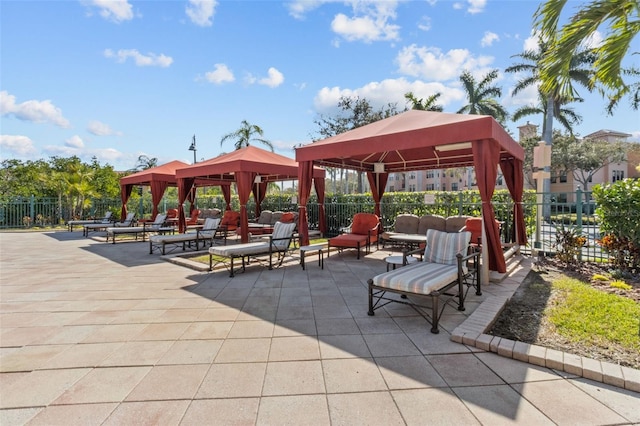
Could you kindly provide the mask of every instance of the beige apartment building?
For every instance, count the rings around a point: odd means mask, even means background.
[[[397,173],[390,174],[385,191],[391,192],[440,191],[455,191],[471,189],[477,189],[474,168],[468,168],[446,169]],[[591,189],[594,184],[612,182],[629,177],[638,178],[640,174],[636,169],[640,161],[640,153],[636,152],[629,155],[626,161],[619,163],[606,163],[604,167],[594,174],[587,188],[579,188],[587,191]],[[559,194],[558,202],[573,202],[571,194],[577,190],[581,183],[574,181],[573,174],[564,175],[551,175],[551,192]],[[631,135],[626,133],[609,130],[599,130],[584,137],[602,139],[610,142],[619,141],[626,142]],[[524,125],[519,127],[519,141],[538,136],[538,126],[528,122]],[[500,169],[499,171],[495,189],[506,189]],[[526,189],[535,189],[535,182],[530,176],[524,180]]]

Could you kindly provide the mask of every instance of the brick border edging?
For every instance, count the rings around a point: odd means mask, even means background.
[[[539,346],[490,335],[485,333],[492,325],[511,297],[504,297],[492,296],[483,301],[473,313],[460,325],[453,330],[450,340],[503,356],[536,365],[553,369],[636,392],[640,392],[640,370],[618,365]]]

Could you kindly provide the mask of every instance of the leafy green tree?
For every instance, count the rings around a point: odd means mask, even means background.
[[[595,48],[596,58],[594,65],[595,72],[592,77],[592,85],[600,84],[605,92],[609,92],[611,100],[616,101],[631,92],[632,88],[626,84],[622,76],[622,62],[632,45],[632,41],[640,31],[640,2],[636,0],[593,0],[583,6],[569,18],[567,23],[559,29],[559,19],[568,0],[548,0],[540,5],[534,17],[534,28],[539,31],[543,39],[553,41],[542,59],[540,72],[543,93],[558,93],[564,97],[574,97],[574,89],[571,84],[570,70],[571,58],[597,31],[608,30],[602,44]],[[634,103],[637,110],[638,103]]]
[[[464,71],[460,77],[460,80],[467,95],[468,103],[459,109],[456,113],[461,114],[465,113],[470,114],[489,115],[494,117],[498,122],[503,123],[508,118],[508,113],[496,98],[499,98],[502,94],[502,89],[492,84],[498,76],[498,70],[494,69],[487,74],[478,82],[469,71]]]
[[[48,176],[50,169],[49,164],[43,160],[29,161],[23,162],[17,159],[3,160],[0,169],[0,195],[3,197],[28,197],[32,195],[39,196],[49,196],[47,180],[41,179],[44,176]]]
[[[589,190],[588,186],[589,182],[596,173],[610,163],[616,163],[625,161],[627,153],[627,144],[621,141],[615,142],[609,142],[604,140],[588,138],[580,139],[570,134],[557,133],[554,138],[554,154],[552,157],[552,166],[557,171],[568,174],[571,173],[575,181],[581,184],[583,190]]]
[[[355,97],[346,97],[344,96],[339,99],[338,106],[340,113],[334,116],[322,116],[313,122],[318,126],[317,134],[321,137],[313,138],[315,140],[331,137],[362,126],[390,117],[399,113],[396,104],[388,104],[378,109],[374,109],[370,102],[365,98]],[[357,192],[363,193],[363,188],[362,175],[359,172]],[[348,192],[348,178],[343,181],[345,185],[344,193]],[[335,171],[330,170],[329,173],[334,176],[334,188],[335,186]],[[344,171],[344,169],[340,169],[341,177],[341,182]]]
[[[221,146],[228,140],[235,140],[234,145],[235,151],[251,145],[251,141],[256,141],[268,146],[273,153],[274,149],[273,144],[269,141],[261,137],[264,135],[263,129],[256,125],[250,124],[247,120],[242,120],[240,128],[233,132],[223,136],[220,142]],[[261,136],[256,138],[255,135]]]
[[[417,99],[412,92],[407,92],[404,96],[411,105],[411,109],[418,110],[428,111],[443,112],[445,108],[441,105],[436,103],[439,98],[440,98],[441,94],[440,92],[434,94],[424,99],[423,98]]]

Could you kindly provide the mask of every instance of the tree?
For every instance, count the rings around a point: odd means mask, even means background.
[[[589,190],[588,185],[594,175],[600,170],[609,164],[625,161],[627,152],[627,144],[620,141],[616,142],[610,142],[603,140],[588,138],[584,139],[580,139],[570,134],[563,134],[558,132],[554,138],[554,155],[552,158],[552,166],[555,170],[564,174],[571,173],[575,181],[581,184],[583,190]]]
[[[380,120],[398,114],[397,105],[390,103],[376,110],[366,98],[341,96],[337,105],[342,112],[334,116],[326,116],[322,115],[314,122],[318,127],[319,138],[311,138],[317,140],[327,138]],[[362,193],[363,189],[362,174],[359,172],[358,185],[358,192]],[[345,181],[345,193],[348,192],[348,178]],[[341,168],[341,181],[344,172]]]
[[[273,144],[269,141],[262,138],[264,132],[259,126],[251,124],[245,120],[242,120],[241,127],[237,130],[222,137],[221,142],[221,147],[228,139],[235,140],[234,146],[236,151],[238,150],[251,145],[250,141],[257,141],[269,147],[272,152],[274,151]],[[253,137],[258,134],[260,138]]]
[[[526,50],[522,53],[514,56],[522,59],[524,61],[504,69],[508,73],[525,73],[524,77],[519,80],[513,89],[512,96],[516,96],[525,89],[543,83],[540,74],[541,62],[549,50],[549,43],[539,40],[539,50]],[[574,89],[571,96],[563,96],[558,91],[546,92],[539,87],[539,95],[542,99],[544,115],[542,134],[543,139],[550,145],[553,132],[553,118],[560,119],[562,106],[574,101],[582,102],[582,100]],[[590,68],[595,59],[593,52],[586,50],[582,50],[570,57],[569,69],[570,83],[575,83],[590,91],[592,90],[591,79],[592,72]],[[564,122],[563,127],[567,128]]]
[[[554,103],[554,117],[568,132],[573,133],[573,126],[582,122],[582,117],[579,115],[571,108],[564,107],[561,103]],[[528,105],[518,108],[513,114],[512,119],[515,123],[525,116],[538,115],[546,116],[548,104],[543,94],[539,91],[539,103],[536,105]]]
[[[441,105],[436,103],[441,94],[440,92],[434,94],[425,99],[417,99],[412,92],[407,92],[404,96],[411,105],[411,109],[418,110],[428,111],[443,112],[445,108]]]
[[[136,166],[133,170],[137,171],[146,170],[157,166],[158,164],[158,159],[154,157],[150,157],[146,155],[140,155],[137,162]]]
[[[601,84],[604,92],[610,92],[609,98],[616,102],[631,91],[631,87],[626,84],[622,77],[622,61],[631,47],[633,40],[640,31],[640,2],[636,0],[593,0],[573,14],[565,25],[558,29],[560,16],[568,0],[548,0],[539,6],[534,16],[534,28],[539,31],[543,39],[554,41],[542,59],[540,72],[543,93],[558,93],[565,97],[573,97],[575,91],[571,85],[570,72],[571,57],[597,32],[604,28],[608,31],[603,41],[595,50],[596,58],[594,64],[595,72],[592,76],[592,85]],[[634,103],[637,110],[638,103]]]
[[[502,94],[501,88],[491,84],[498,76],[498,69],[493,69],[478,82],[469,71],[464,71],[460,77],[460,80],[467,95],[468,103],[457,111],[458,115],[465,113],[472,114],[489,115],[494,117],[497,121],[503,123],[508,116],[508,112],[499,102],[496,98],[499,98]]]

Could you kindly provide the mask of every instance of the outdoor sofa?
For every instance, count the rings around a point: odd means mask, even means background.
[[[422,242],[428,230],[432,229],[450,233],[458,232],[465,227],[467,219],[471,217],[462,215],[445,217],[438,215],[427,214],[420,217],[414,214],[405,214],[397,215],[392,230],[386,231],[380,235],[380,239],[384,248],[388,244],[416,246],[416,242]]]
[[[466,231],[451,233],[430,229],[426,234],[426,245],[424,249],[419,249],[405,253],[404,266],[375,276],[368,280],[368,315],[373,316],[376,310],[392,302],[406,304],[412,307],[432,325],[431,333],[439,333],[438,327],[440,316],[449,302],[454,303],[459,311],[465,311],[464,301],[468,288],[475,287],[477,295],[481,295],[480,266],[480,251],[470,243],[471,233]],[[409,265],[406,256],[422,253],[422,260]],[[447,299],[440,308],[440,299],[443,295]]]

